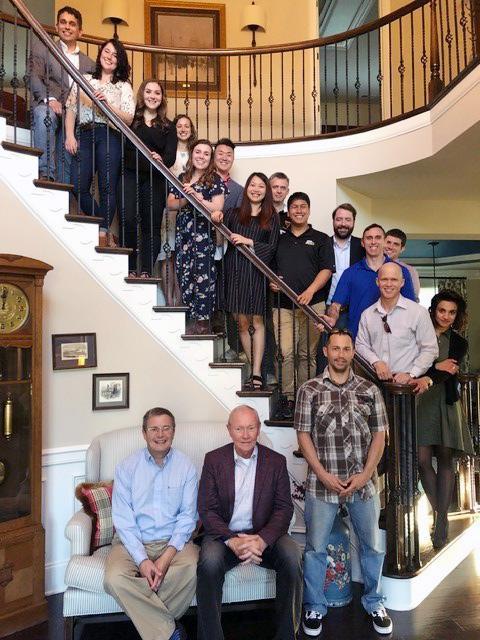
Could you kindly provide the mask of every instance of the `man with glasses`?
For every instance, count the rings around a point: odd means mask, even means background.
[[[200,553],[198,568],[197,601],[198,640],[224,640],[221,622],[222,589],[226,572],[240,563],[258,565],[276,570],[276,640],[295,640],[300,620],[301,604],[302,570],[301,549],[287,533],[293,512],[290,486],[285,457],[257,442],[260,430],[258,413],[251,407],[242,404],[230,413],[227,426],[232,442],[206,454],[199,487],[198,510],[205,532]]]
[[[362,605],[371,618],[374,629],[380,634],[390,634],[394,626],[383,605],[380,584],[385,553],[381,542],[378,522],[380,510],[376,469],[383,453],[388,425],[385,406],[379,389],[372,383],[355,375],[350,367],[355,353],[351,334],[344,330],[334,330],[328,336],[324,351],[328,364],[323,374],[304,383],[298,391],[294,422],[300,448],[308,464],[305,505],[306,540],[304,560],[304,604],[303,631],[308,637],[318,636],[322,629],[322,620],[327,612],[327,603],[324,592],[324,587],[327,565],[327,545],[340,502],[348,509],[353,528],[359,540],[359,551],[364,587]]]
[[[430,378],[423,376],[438,356],[438,344],[434,328],[428,311],[417,303],[402,296],[401,291],[404,281],[402,268],[396,262],[387,262],[378,270],[377,283],[380,290],[380,299],[364,311],[361,316],[356,343],[357,353],[365,358],[375,369],[380,380],[389,380],[402,384],[412,384],[416,393],[423,393],[433,384]]]
[[[196,525],[197,475],[194,465],[183,453],[172,447],[175,430],[175,418],[168,409],[157,407],[145,412],[142,428],[146,447],[134,453],[117,465],[112,495],[112,516],[116,532],[107,561],[104,583],[105,590],[111,594],[131,619],[143,640],[158,638],[180,640],[181,636],[175,622],[190,605],[195,592],[198,549],[190,540]]]

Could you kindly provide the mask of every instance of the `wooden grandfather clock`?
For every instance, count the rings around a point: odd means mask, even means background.
[[[42,435],[41,411],[42,407],[42,291],[45,274],[53,267],[40,261],[16,255],[0,254],[0,637],[39,623],[47,618],[47,611],[44,587],[44,532],[41,522],[41,469]]]

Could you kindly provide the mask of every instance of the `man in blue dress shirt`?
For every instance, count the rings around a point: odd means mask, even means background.
[[[105,590],[112,595],[131,619],[143,640],[180,640],[181,636],[174,620],[181,617],[190,604],[195,593],[198,549],[190,540],[196,525],[198,480],[194,465],[184,454],[172,447],[175,430],[174,416],[169,410],[159,407],[148,410],[143,419],[142,430],[147,446],[126,458],[116,467],[112,501],[112,515],[116,533],[107,562],[104,583]]]
[[[385,231],[381,225],[374,223],[365,228],[362,239],[362,244],[366,253],[366,257],[348,268],[343,273],[336,288],[332,301],[325,318],[333,328],[337,322],[341,310],[348,308],[348,329],[355,338],[357,334],[361,313],[379,299],[380,293],[377,283],[377,272],[384,263],[392,261],[384,254],[385,244]],[[405,298],[415,301],[415,294],[410,273],[406,267],[401,266],[403,274],[404,283],[400,292]]]

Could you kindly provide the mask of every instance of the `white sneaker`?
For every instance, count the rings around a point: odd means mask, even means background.
[[[305,634],[309,636],[317,636],[321,634],[322,628],[322,621],[323,615],[318,612],[314,610],[305,610],[303,617],[302,623],[302,627]]]
[[[383,606],[384,605],[379,605],[375,610],[370,613],[372,619],[372,623],[374,628],[377,633],[385,635],[392,633],[393,629],[393,623],[391,619]]]

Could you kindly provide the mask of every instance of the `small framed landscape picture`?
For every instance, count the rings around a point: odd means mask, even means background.
[[[116,374],[93,374],[92,397],[92,409],[97,410],[118,409],[129,408],[129,373],[120,373]]]
[[[75,369],[92,368],[97,366],[96,333],[85,333],[83,334],[60,334],[52,335],[52,348],[53,370]]]

